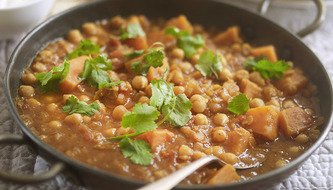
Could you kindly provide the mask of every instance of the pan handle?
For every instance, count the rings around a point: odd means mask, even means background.
[[[325,19],[326,13],[326,6],[323,0],[311,0],[315,3],[317,11],[316,17],[314,21],[303,29],[296,33],[299,37],[304,37],[309,34],[316,30],[322,23]],[[262,15],[264,15],[267,11],[270,5],[272,0],[262,0],[259,5],[258,8],[258,12]]]
[[[11,173],[4,171],[0,171],[0,179],[18,183],[37,183],[49,180],[53,178],[57,175],[65,168],[65,164],[64,164],[60,162],[56,162],[50,169],[50,170],[44,173],[37,175],[27,175]],[[25,143],[25,139],[21,135],[11,134],[3,134],[1,135],[0,136],[0,144],[12,144],[10,143],[17,144],[23,144]]]

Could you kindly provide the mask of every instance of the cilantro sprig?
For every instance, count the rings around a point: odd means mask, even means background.
[[[96,54],[100,52],[100,47],[95,43],[88,39],[87,39],[80,41],[80,42],[75,50],[68,54],[67,58],[69,59],[73,59],[80,56],[85,55],[87,55]]]
[[[40,73],[36,73],[35,76],[38,81],[38,86],[44,91],[57,91],[58,89],[58,84],[64,79],[65,79],[69,71],[70,65],[67,60],[63,61],[65,62],[59,66],[53,67],[52,71]]]
[[[142,28],[140,24],[138,23],[129,23],[126,27],[121,29],[120,39],[122,40],[131,39],[141,36],[145,36],[145,33]]]
[[[120,81],[111,81],[109,75],[107,71],[112,69],[112,64],[111,60],[108,60],[106,56],[106,55],[101,54],[103,55],[100,55],[95,58],[90,58],[85,61],[83,72],[79,75],[82,81],[86,80],[89,84],[98,88],[98,89],[107,88],[111,88],[121,83]]]
[[[70,115],[74,113],[77,113],[89,116],[93,116],[100,108],[99,104],[96,102],[95,102],[91,104],[90,105],[83,101],[79,101],[75,96],[70,96],[67,100],[65,104],[62,109],[62,111]]]
[[[174,94],[172,86],[163,79],[155,80],[151,81],[152,91],[152,95],[150,100],[150,104],[155,107],[162,112],[164,118],[158,123],[160,124],[166,121],[170,122],[173,126],[182,126],[186,124],[192,117],[191,112],[192,105],[188,98],[184,94],[176,95]]]
[[[204,40],[201,35],[197,35],[193,36],[188,32],[184,30],[180,30],[179,28],[174,27],[170,27],[165,30],[165,34],[168,34],[174,36],[177,40],[177,46],[182,49],[183,49],[186,58],[190,58],[195,54],[197,49],[204,46]]]
[[[151,148],[150,147],[145,141],[137,139],[135,140],[131,140],[130,138],[126,137],[119,142],[120,149],[125,158],[129,158],[133,163],[146,166],[151,164],[152,162],[153,156],[150,151],[151,151]]]
[[[162,48],[151,48],[153,49],[149,49],[147,53],[143,55],[142,59],[140,60],[135,60],[131,65],[131,69],[135,74],[146,75],[146,72],[147,74],[149,68],[152,67],[156,68],[161,66],[163,65],[163,61],[165,57],[164,49]]]
[[[221,61],[222,60],[221,55],[215,53],[209,50],[210,51],[206,51],[201,54],[199,59],[198,64],[195,65],[195,68],[200,71],[200,73],[204,76],[211,76],[213,73],[217,79],[219,77],[218,73],[222,71],[223,67]]]
[[[245,63],[245,65],[254,71],[256,71],[260,73],[263,78],[268,79],[278,79],[282,77],[285,71],[286,71],[291,67],[285,61],[281,60],[280,60],[276,62],[272,62],[266,59],[254,60],[256,59],[248,59]]]
[[[124,55],[126,58],[131,59],[141,56],[144,52],[144,50],[135,50],[132,52],[128,53]]]
[[[229,103],[227,109],[231,112],[237,115],[240,115],[245,113],[249,108],[249,104],[250,100],[248,99],[246,95],[241,93],[233,98]]]

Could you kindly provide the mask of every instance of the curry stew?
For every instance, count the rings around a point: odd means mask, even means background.
[[[142,15],[125,18],[118,16],[103,21],[84,23],[81,29],[74,29],[68,32],[67,36],[50,43],[36,55],[30,67],[26,69],[22,75],[22,85],[18,88],[19,95],[16,100],[17,107],[25,124],[44,141],[70,157],[97,168],[144,181],[154,181],[167,175],[206,155],[214,155],[229,164],[221,168],[209,166],[199,170],[182,182],[184,184],[211,184],[228,183],[248,179],[283,166],[287,164],[307,149],[317,139],[320,132],[318,127],[323,123],[316,96],[316,86],[309,81],[300,68],[294,67],[292,62],[278,59],[273,45],[254,47],[243,41],[240,29],[235,25],[221,32],[215,29],[205,30],[202,26],[190,23],[184,15],[165,20],[149,20]],[[232,166],[253,164],[258,162],[262,164],[258,167],[237,172]]]

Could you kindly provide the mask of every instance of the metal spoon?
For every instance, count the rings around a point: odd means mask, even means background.
[[[138,189],[139,190],[157,190],[155,189],[162,190],[169,190],[176,186],[179,183],[188,176],[198,169],[214,161],[218,162],[218,163],[223,166],[227,164],[226,163],[218,158],[214,156],[209,155],[201,158],[184,167],[180,169],[168,176],[160,179],[143,187]],[[257,167],[261,164],[259,162],[253,165],[244,166],[234,165],[234,168],[238,170],[243,170],[250,169],[256,167]]]

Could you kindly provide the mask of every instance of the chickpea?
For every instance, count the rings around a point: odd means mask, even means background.
[[[246,70],[242,70],[244,69],[236,71],[235,76],[234,75],[235,80],[239,80],[239,81],[243,79],[248,79],[249,77],[249,72]]]
[[[206,116],[202,114],[198,114],[194,116],[194,123],[197,125],[206,125],[208,124],[208,120]]]
[[[115,136],[116,132],[117,129],[115,128],[108,128],[110,129],[106,129],[103,134],[108,137],[112,137]]]
[[[150,102],[150,100],[147,96],[143,96],[139,98],[138,102],[142,104],[146,103],[147,104],[151,103]]]
[[[219,125],[224,125],[228,123],[229,121],[228,115],[219,113],[217,114],[213,117],[213,120],[214,124]]]
[[[200,151],[194,151],[193,153],[193,157],[192,155],[193,159],[195,159],[196,160],[201,158],[205,156],[206,156],[206,154]]]
[[[113,118],[117,120],[121,120],[123,116],[127,111],[128,113],[128,111],[125,106],[121,105],[120,105],[116,107],[115,107],[112,113]]]
[[[31,86],[21,85],[19,88],[19,94],[23,97],[33,97],[35,93],[35,89]]]
[[[286,100],[283,102],[283,106],[285,109],[295,107],[297,106],[294,102],[293,100]]]
[[[263,100],[259,98],[255,98],[251,100],[249,104],[251,108],[253,108],[265,106],[265,104]]]
[[[90,97],[89,97],[86,95],[80,95],[79,98],[80,102],[81,101],[87,102],[90,101]]]
[[[212,152],[214,156],[218,157],[221,156],[222,153],[224,153],[224,148],[220,146],[213,146],[212,148]]]
[[[172,72],[173,77],[172,78],[172,82],[177,85],[181,84],[184,80],[184,78],[182,72],[178,70],[176,70]]]
[[[278,94],[277,90],[273,87],[271,86],[267,86],[269,87],[264,87],[263,90],[264,97],[268,100],[271,100],[273,96],[274,97],[278,95]]]
[[[233,78],[233,74],[231,73],[229,69],[225,68],[219,73],[219,77],[222,81],[226,81],[232,78]]]
[[[175,94],[176,95],[183,94],[185,92],[185,88],[182,86],[175,86],[174,85],[173,90]]]
[[[71,42],[75,44],[78,44],[82,39],[83,41],[83,37],[80,31],[76,29],[74,30],[72,30],[68,32],[67,39]]]
[[[35,108],[41,106],[41,103],[37,100],[33,98],[29,98],[27,101],[27,104],[33,108]]]
[[[235,154],[231,153],[222,153],[219,157],[220,159],[229,164],[233,165],[238,162],[238,158]]]
[[[50,113],[54,113],[58,111],[58,107],[57,104],[53,103],[49,104],[46,108],[46,110]]]
[[[180,146],[178,153],[179,151],[179,158],[183,160],[190,160],[194,152],[193,149],[192,149],[186,145],[181,145],[181,148]]]
[[[51,128],[56,129],[60,129],[62,127],[62,123],[60,121],[54,120],[50,122],[49,122],[48,126]]]
[[[123,135],[131,133],[132,129],[130,128],[125,128],[121,127],[117,129],[117,135]]]
[[[91,122],[91,117],[87,116],[83,116],[83,122],[87,124]]]
[[[179,48],[174,48],[171,53],[171,56],[175,58],[182,59],[180,60],[184,59],[185,54],[183,50]]]
[[[208,105],[209,108],[212,113],[217,113],[222,111],[223,110],[222,103],[213,102],[209,102]]]
[[[95,25],[97,24],[91,23],[86,23],[84,24],[83,24],[82,28],[85,34],[86,33],[88,35],[92,36],[97,34],[98,30],[97,26]]]
[[[259,72],[253,72],[249,75],[249,79],[253,82],[259,85],[260,86],[264,86],[265,84],[265,80],[264,80]]]
[[[287,161],[280,159],[277,161],[276,160],[275,166],[278,168],[283,167],[288,164]]]
[[[203,101],[195,101],[193,102],[192,103],[192,110],[196,113],[200,113],[204,112],[207,107],[207,104]]]
[[[301,150],[301,148],[297,146],[291,146],[291,148],[290,146],[288,150],[289,152],[290,153],[294,155],[299,154]]]
[[[148,81],[146,77],[142,76],[135,76],[132,81],[132,86],[137,90],[141,90],[147,87],[148,85]]]
[[[227,134],[223,128],[219,127],[219,129],[215,129],[212,134],[212,140],[216,142],[220,142],[220,143],[225,141],[227,138],[228,137]]]
[[[36,83],[37,81],[36,77],[31,73],[27,73],[22,75],[22,80],[23,84],[30,85],[32,85]]]
[[[47,69],[46,65],[40,62],[37,62],[32,65],[32,69],[36,72],[46,72],[47,70]]]
[[[116,101],[117,104],[124,105],[126,102],[126,98],[124,94],[120,93],[121,94],[118,94]]]
[[[65,123],[69,125],[76,126],[80,125],[83,121],[83,118],[81,114],[75,113],[67,116],[66,117],[64,120]]]
[[[309,141],[309,137],[305,134],[299,134],[295,139],[296,142],[302,144],[304,144],[308,142]]]
[[[197,64],[200,58],[200,54],[196,53],[198,54],[196,54],[193,56],[192,56],[191,60],[192,64]]]
[[[190,98],[191,103],[192,102],[197,101],[204,101],[206,103],[209,101],[201,95],[196,94],[194,95]]]
[[[188,74],[194,70],[194,69],[191,63],[187,62],[181,62],[183,63],[179,64],[179,68],[183,71],[181,72]]]

